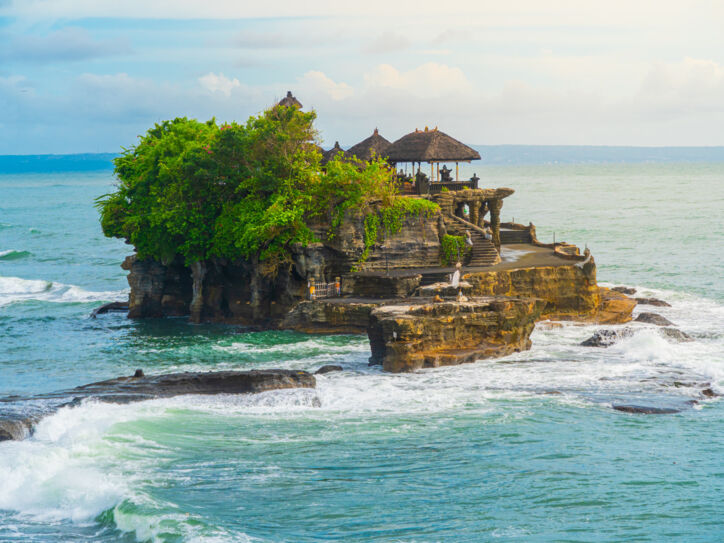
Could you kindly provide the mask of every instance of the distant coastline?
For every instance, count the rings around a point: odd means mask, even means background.
[[[118,155],[114,153],[83,153],[81,154],[54,154],[32,155],[0,155],[0,174],[41,173],[47,173],[114,170],[112,160]]]
[[[510,165],[598,164],[655,163],[709,163],[724,162],[724,146],[700,147],[663,147],[544,145],[471,145],[482,155],[482,164],[478,167]],[[113,167],[112,160],[118,155],[115,153],[83,153],[75,154],[0,155],[0,174],[65,172],[74,171],[111,171]]]

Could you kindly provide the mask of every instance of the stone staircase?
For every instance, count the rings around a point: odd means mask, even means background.
[[[466,221],[462,220],[458,220],[449,217],[445,217],[445,225],[449,234],[459,236],[465,236],[466,230],[470,232],[473,243],[472,252],[470,260],[466,265],[468,267],[485,267],[495,265],[499,260],[499,255],[492,241],[485,239],[482,233],[471,224],[466,227]]]
[[[500,234],[501,244],[516,244],[531,243],[531,236],[529,230],[509,230],[501,229]]]

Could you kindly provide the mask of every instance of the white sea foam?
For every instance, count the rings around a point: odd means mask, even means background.
[[[68,303],[107,301],[117,300],[127,296],[128,290],[114,291],[89,291],[73,285],[35,279],[26,279],[15,277],[0,277],[0,307],[14,303],[32,300],[45,302]]]

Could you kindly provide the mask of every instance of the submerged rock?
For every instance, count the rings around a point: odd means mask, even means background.
[[[654,313],[644,312],[639,314],[635,321],[649,324],[653,324],[659,326],[676,326],[672,322],[662,316]]]
[[[157,398],[165,398],[188,394],[230,394],[257,393],[273,390],[295,388],[316,388],[316,381],[313,375],[304,371],[274,369],[266,370],[204,372],[188,372],[146,376],[138,372],[132,377],[120,377],[77,387],[66,391],[38,395],[27,398],[16,397],[0,399],[0,403],[37,400],[73,398],[63,403],[58,403],[55,408],[78,405],[83,399],[91,398],[110,403],[127,403]],[[32,427],[42,415],[27,415],[0,412],[0,441],[11,439],[22,439],[30,434]],[[54,410],[48,410],[43,416],[51,414]]]
[[[722,395],[716,392],[711,388],[706,388],[701,391],[702,395],[709,398],[717,397],[722,396]]]
[[[638,304],[643,305],[647,305],[663,307],[671,307],[671,304],[665,301],[655,298],[643,298],[637,297],[635,299]]]
[[[670,327],[663,327],[658,331],[662,334],[667,337],[676,341],[683,342],[687,342],[694,341],[692,337],[684,332],[678,329]]]
[[[647,406],[629,405],[613,405],[612,408],[618,411],[635,414],[673,414],[681,412],[681,410],[673,408],[667,408]]]
[[[503,356],[515,352],[529,349],[531,344],[529,337],[545,304],[543,300],[514,298],[480,297],[464,302],[447,301],[435,304],[429,299],[383,306],[372,311],[368,333],[372,353],[370,364],[382,364],[384,371],[397,372],[413,371],[420,368],[459,364],[487,358]]]

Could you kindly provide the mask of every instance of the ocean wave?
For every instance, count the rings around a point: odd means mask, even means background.
[[[28,251],[10,250],[0,251],[0,261],[10,261],[32,256],[32,253]]]
[[[18,278],[18,277],[0,277],[0,307],[19,302],[32,301],[59,303],[81,303],[118,300],[127,296],[127,290],[113,291],[88,291],[77,286],[43,280]]]

